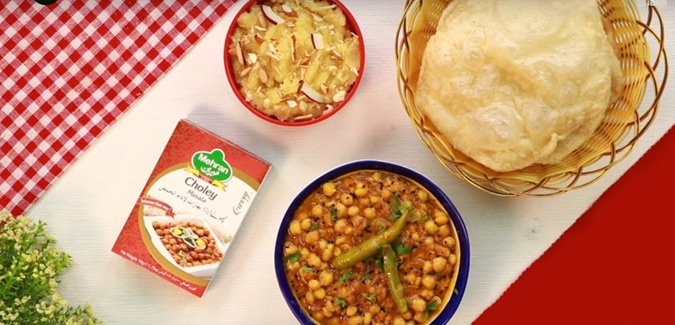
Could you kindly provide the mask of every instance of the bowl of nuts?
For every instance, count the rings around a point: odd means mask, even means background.
[[[344,107],[356,90],[363,74],[365,57],[363,39],[355,19],[342,3],[335,0],[286,1],[282,0],[252,0],[245,4],[235,17],[227,33],[224,50],[224,63],[229,83],[239,100],[255,115],[269,122],[280,125],[297,126],[313,124],[326,119]]]

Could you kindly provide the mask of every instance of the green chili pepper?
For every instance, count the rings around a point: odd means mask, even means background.
[[[408,308],[404,294],[404,289],[400,281],[397,258],[393,250],[390,245],[383,245],[383,252],[384,270],[388,280],[388,284],[391,295],[395,302],[399,312],[403,313],[407,312]]]
[[[383,232],[370,238],[367,240],[357,245],[352,247],[348,250],[335,258],[332,263],[337,269],[346,269],[371,256],[376,253],[379,248],[394,241],[400,234],[403,230],[406,224],[408,218],[408,214],[406,211],[394,224]]]

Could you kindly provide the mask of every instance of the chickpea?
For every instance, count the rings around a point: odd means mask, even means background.
[[[311,223],[312,223],[310,219],[305,219],[300,222],[301,229],[306,231],[310,229],[311,227]]]
[[[348,306],[346,310],[346,315],[348,316],[352,316],[356,314],[357,310],[358,310],[356,306]]]
[[[305,299],[308,304],[313,304],[315,300],[315,298],[311,291],[307,291],[306,296],[305,294]]]
[[[308,218],[310,216],[304,211],[303,211],[299,213],[298,214],[297,216],[299,220],[303,220]]]
[[[315,217],[321,217],[323,214],[323,207],[320,205],[315,205],[312,209],[312,215]]]
[[[320,300],[325,298],[326,294],[325,290],[322,288],[320,288],[316,290],[315,289],[314,293],[313,293],[316,298]]]
[[[322,271],[319,276],[319,280],[321,285],[324,286],[328,286],[333,283],[334,277],[333,273],[329,271]]]
[[[337,212],[337,216],[340,217],[345,217],[347,214],[347,207],[342,203],[338,203],[335,205]]]
[[[380,197],[378,196],[372,195],[368,198],[370,199],[370,203],[373,204],[374,204],[380,201]]]
[[[412,301],[411,306],[414,311],[422,313],[426,308],[426,302],[422,299],[418,297],[415,297]]]
[[[307,260],[308,264],[315,267],[319,267],[321,264],[321,260],[317,255],[312,253],[313,254],[310,254]]]
[[[449,220],[447,215],[445,212],[438,210],[436,210],[434,214],[435,220],[436,223],[440,225],[444,225],[448,223]]]
[[[433,220],[427,220],[429,221],[425,222],[424,227],[427,233],[431,234],[435,234],[438,230],[438,226],[436,224]]]
[[[317,243],[319,239],[319,235],[318,231],[314,230],[316,231],[311,231],[305,235],[305,240],[308,244],[312,244]]]
[[[450,229],[448,225],[442,225],[439,229],[439,234],[442,236],[446,236],[450,235]]]
[[[322,260],[324,261],[328,261],[332,258],[333,254],[333,244],[328,244],[326,248],[322,251]]]
[[[434,294],[432,290],[428,289],[423,289],[420,294],[422,297],[429,300],[433,298]]]
[[[414,319],[416,322],[421,323],[425,322],[427,320],[427,316],[423,315],[425,314],[421,312],[420,313],[416,313]]]
[[[330,182],[322,184],[322,188],[323,194],[325,194],[327,196],[332,196],[336,191],[337,190],[335,184]]]
[[[406,324],[405,320],[401,317],[396,317],[393,322],[393,325],[404,325]]]
[[[368,194],[368,190],[367,186],[363,183],[362,182],[358,182],[357,181],[356,186],[354,193],[357,197],[363,197]]]
[[[379,305],[375,304],[370,307],[369,312],[373,314],[376,314],[380,312],[381,308]]]
[[[169,241],[169,244],[173,245],[177,243],[177,241],[173,238],[172,237]]]
[[[333,252],[333,254],[335,257],[339,256],[342,252],[342,250],[338,247],[336,247]]]
[[[441,257],[437,257],[432,260],[432,262],[433,270],[436,272],[442,272],[445,268],[447,264],[447,260],[445,258]]]
[[[359,207],[355,206],[350,206],[348,209],[348,215],[352,217],[358,215],[359,211]]]
[[[448,259],[450,265],[455,265],[457,261],[457,256],[454,254],[450,254],[449,258]]]
[[[425,237],[424,242],[424,244],[428,246],[432,246],[434,245],[434,241],[433,237]]]
[[[359,198],[359,205],[363,207],[369,206],[371,204],[370,199],[363,197],[361,198]]]
[[[319,281],[315,279],[312,279],[308,281],[308,287],[313,290],[320,288],[320,283]]]
[[[433,268],[432,267],[432,263],[429,261],[425,261],[423,267],[423,272],[425,273],[429,273],[431,272]]]
[[[363,318],[363,322],[365,325],[369,325],[372,321],[372,314],[367,312],[367,313],[364,314]]]
[[[347,324],[350,325],[359,325],[363,324],[363,318],[360,316],[352,316],[347,320]]]
[[[374,208],[370,207],[365,209],[364,210],[364,216],[369,219],[372,219],[376,217],[376,212]]]
[[[413,284],[415,281],[416,275],[413,273],[407,273],[404,277],[404,278],[408,283]]]
[[[449,248],[451,248],[455,246],[456,240],[452,237],[447,237],[443,240],[443,244]]]
[[[335,231],[339,233],[344,233],[345,229],[347,225],[347,221],[344,219],[340,219],[335,222],[334,227]],[[343,238],[344,240],[344,236],[339,238]]]
[[[417,193],[417,199],[421,202],[426,202],[428,198],[428,193],[426,191],[422,190],[418,190]]]
[[[386,200],[390,198],[392,194],[389,190],[385,188],[386,189],[383,189],[381,194],[382,198]]]
[[[346,238],[342,236],[338,236],[335,242],[336,245],[340,245],[345,243],[346,242]]]
[[[341,196],[341,203],[342,203],[346,206],[350,206],[354,204],[354,199],[352,195],[348,193],[346,193]]]
[[[290,225],[289,228],[291,234],[294,235],[298,235],[302,233],[302,230],[300,224],[301,223],[296,220],[293,220]]]
[[[425,275],[422,280],[422,284],[425,288],[429,289],[433,289],[435,287],[436,283],[436,278],[432,275]]]

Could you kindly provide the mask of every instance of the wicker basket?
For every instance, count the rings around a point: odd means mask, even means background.
[[[443,11],[452,0],[407,0],[403,17],[398,29],[396,52],[398,71],[398,87],[403,104],[421,139],[452,174],[489,193],[506,196],[523,195],[545,196],[563,193],[593,183],[606,173],[608,169],[626,157],[640,137],[653,121],[658,110],[660,98],[664,89],[668,73],[668,67],[663,40],[664,27],[659,11],[651,4],[648,9],[646,21],[641,21],[639,12],[633,0],[598,0],[601,12],[613,30],[626,86],[617,101],[611,104],[602,123],[588,141],[558,164],[552,165],[535,165],[513,172],[497,172],[483,166],[454,148],[422,113],[415,103],[415,92],[423,54],[429,38],[435,34],[437,24]],[[643,102],[646,92],[653,93],[648,104]],[[656,52],[650,57],[649,44],[654,44]],[[654,43],[647,43],[650,37],[654,39]]]

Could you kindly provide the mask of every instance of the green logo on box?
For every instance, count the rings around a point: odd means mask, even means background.
[[[192,164],[194,168],[204,175],[213,180],[222,181],[228,181],[232,176],[232,169],[230,164],[225,159],[225,155],[223,151],[219,149],[215,149],[210,152],[204,151],[200,151],[195,153],[192,158]]]

